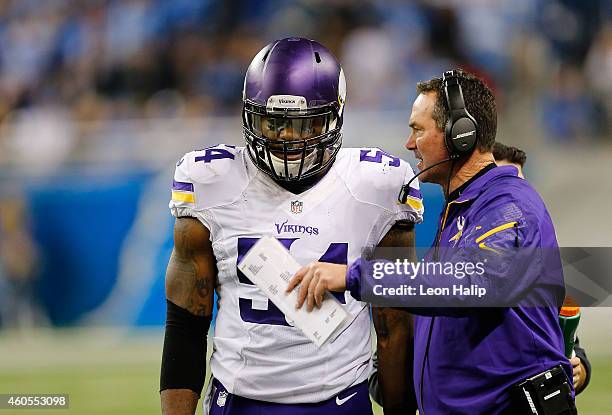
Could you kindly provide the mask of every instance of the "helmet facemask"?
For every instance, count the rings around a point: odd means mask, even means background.
[[[244,132],[249,154],[253,162],[262,170],[269,174],[275,180],[285,182],[296,182],[325,171],[334,160],[341,145],[341,130],[342,118],[338,113],[338,109],[330,105],[306,109],[270,108],[270,106],[265,107],[246,101],[243,110],[243,120]]]

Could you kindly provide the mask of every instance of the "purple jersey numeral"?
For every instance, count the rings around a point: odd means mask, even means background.
[[[272,302],[268,301],[266,310],[253,309],[252,304],[252,300],[248,298],[239,298],[239,308],[242,321],[260,324],[282,325],[288,326],[285,316]],[[348,243],[331,243],[327,250],[319,260],[321,262],[326,262],[338,264],[347,264],[348,252]],[[237,249],[238,253],[237,264],[241,261],[244,256],[260,238],[238,238],[238,244]],[[292,244],[299,238],[276,238],[289,250]],[[239,281],[245,284],[254,285],[238,268],[237,272]],[[344,293],[334,293],[333,294],[342,304],[346,304]]]
[[[379,149],[369,149],[367,150],[361,150],[360,155],[360,161],[370,162],[377,163],[382,163],[383,156],[390,158],[389,166],[394,167],[400,167],[400,159],[391,155],[384,151]],[[374,156],[368,154],[373,151],[375,151]]]
[[[319,262],[325,262],[337,264],[347,264],[348,250],[348,243],[331,243],[329,247],[323,256],[319,260]],[[334,292],[330,293],[337,298],[342,304],[346,304],[344,293]]]
[[[195,162],[203,161],[204,163],[208,163],[216,159],[226,159],[228,158],[233,160],[236,157],[233,153],[225,149],[216,147],[209,147],[200,151],[204,151],[204,156],[199,156],[195,157]],[[235,146],[227,146],[233,148]]]

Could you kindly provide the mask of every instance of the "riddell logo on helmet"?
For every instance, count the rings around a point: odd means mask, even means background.
[[[279,98],[279,103],[284,104],[296,104],[296,100],[292,100],[286,99],[281,98],[280,100]]]

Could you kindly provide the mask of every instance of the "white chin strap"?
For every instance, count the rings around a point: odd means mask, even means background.
[[[285,173],[285,164],[283,159],[275,156],[274,154],[270,153],[273,168],[277,176],[285,178],[290,178],[297,177],[300,169],[301,159],[293,160],[287,160],[288,177]],[[317,151],[312,151],[304,158],[304,165],[302,170],[302,174],[307,173],[315,162],[317,153]]]

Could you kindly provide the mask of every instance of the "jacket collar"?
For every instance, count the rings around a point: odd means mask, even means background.
[[[518,170],[516,167],[508,165],[502,166],[496,166],[493,162],[480,171],[452,193],[449,197],[449,202],[454,201],[458,203],[467,201],[475,198],[484,191],[488,183],[500,177],[507,176],[518,176]]]

